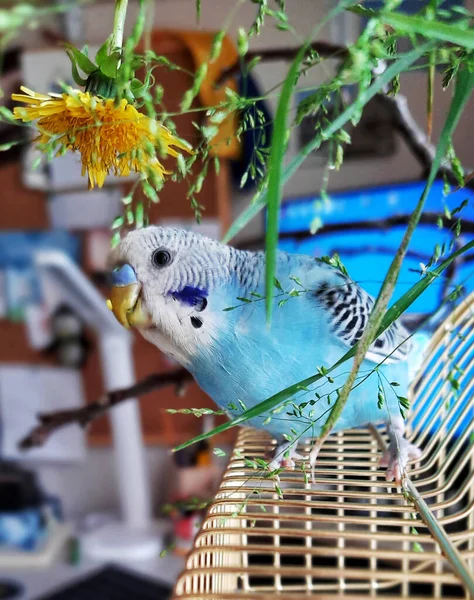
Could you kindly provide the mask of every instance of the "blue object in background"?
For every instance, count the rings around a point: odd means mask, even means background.
[[[47,537],[48,533],[48,525],[52,517],[56,523],[64,520],[61,502],[56,496],[45,496],[41,505],[13,511],[0,511],[0,548],[5,549],[7,548],[26,551],[32,551],[37,550]]]
[[[45,537],[46,533],[44,518],[40,510],[36,508],[32,508],[21,511],[0,514],[0,547],[4,548],[9,548],[27,551],[32,551],[36,549]]]
[[[25,307],[29,304],[37,304],[41,302],[41,296],[39,283],[34,266],[34,254],[40,250],[54,249],[63,251],[77,263],[80,259],[80,242],[78,236],[64,231],[25,232],[19,231],[0,231],[0,270],[4,272],[6,302],[7,306],[7,317],[11,320],[17,321],[23,319]]]
[[[339,254],[351,277],[373,296],[377,295],[384,277],[406,230],[406,225],[375,229],[364,227],[364,221],[379,221],[400,215],[410,215],[423,192],[425,181],[418,181],[356,190],[331,194],[329,203],[316,196],[310,196],[283,202],[280,214],[280,232],[290,235],[279,241],[279,248],[287,252],[323,256]],[[436,180],[426,201],[424,212],[439,215],[444,219],[444,229],[439,228],[436,224],[420,224],[414,234],[396,286],[393,301],[397,299],[420,279],[421,263],[426,264],[433,254],[436,244],[445,244],[446,249],[445,256],[450,255],[449,246],[455,235],[448,230],[457,217],[474,222],[474,191],[463,189],[444,196],[443,191],[443,182]],[[433,283],[421,297],[410,307],[409,312],[427,314],[437,310],[441,299],[442,281]],[[463,283],[466,292],[474,291],[474,278],[470,276],[473,271],[474,263],[465,261],[458,270],[452,286]],[[328,231],[321,231],[304,239],[292,238],[291,233],[308,231],[315,219],[320,219],[324,226],[334,226]],[[466,199],[469,204],[449,222],[444,216],[445,207],[452,211]],[[474,239],[474,234],[463,234],[461,229],[461,238],[464,243]]]

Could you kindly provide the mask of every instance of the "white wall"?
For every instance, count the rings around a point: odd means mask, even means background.
[[[48,494],[55,494],[60,497],[66,516],[82,516],[90,512],[111,512],[119,515],[120,509],[115,473],[115,461],[110,448],[89,448],[86,459],[83,463],[71,465],[60,465],[56,464],[44,465],[35,468],[40,478],[41,483]],[[154,507],[161,506],[166,500],[167,481],[172,465],[172,460],[168,449],[162,447],[146,448],[146,463]]]
[[[31,463],[26,466],[35,470],[46,493],[60,497],[66,517],[79,518],[93,512],[105,512],[120,515],[120,507],[116,482],[115,463],[112,448],[89,448],[84,462],[75,464],[44,464],[37,466]],[[147,447],[145,452],[146,468],[150,484],[154,514],[160,517],[160,508],[176,491],[177,468],[174,463],[169,447]],[[223,470],[227,463],[227,457],[214,457],[214,462]],[[230,447],[220,444],[219,446],[228,456],[231,451]]]

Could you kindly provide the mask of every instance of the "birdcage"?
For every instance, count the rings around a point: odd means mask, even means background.
[[[408,439],[424,450],[421,460],[411,464],[402,489],[386,481],[383,470],[379,469],[380,445],[384,443],[384,431],[356,430],[334,434],[325,442],[318,459],[314,485],[299,461],[295,470],[282,472],[279,487],[248,466],[244,458],[264,457],[274,446],[275,441],[259,432],[248,429],[242,430],[216,496],[210,507],[175,589],[174,598],[217,600],[285,598],[289,600],[316,597],[322,600],[337,597],[356,599],[369,597],[438,598],[474,598],[474,444],[473,440],[474,334],[474,297],[473,293],[434,333],[424,363],[411,387],[412,414],[408,424]],[[299,446],[299,452],[308,454],[310,443]]]

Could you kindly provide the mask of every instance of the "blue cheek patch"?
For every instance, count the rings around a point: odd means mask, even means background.
[[[119,268],[113,269],[111,276],[112,285],[118,287],[124,287],[138,282],[136,274],[132,267],[127,264],[125,264]]]
[[[175,299],[187,305],[195,307],[201,307],[208,295],[208,291],[204,289],[197,288],[189,286],[185,286],[182,290],[170,292],[171,296]]]

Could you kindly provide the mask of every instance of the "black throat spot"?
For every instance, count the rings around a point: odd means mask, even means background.
[[[190,321],[191,319],[191,323],[194,328],[198,329],[203,326],[203,321],[201,318],[193,316],[191,316]]]

